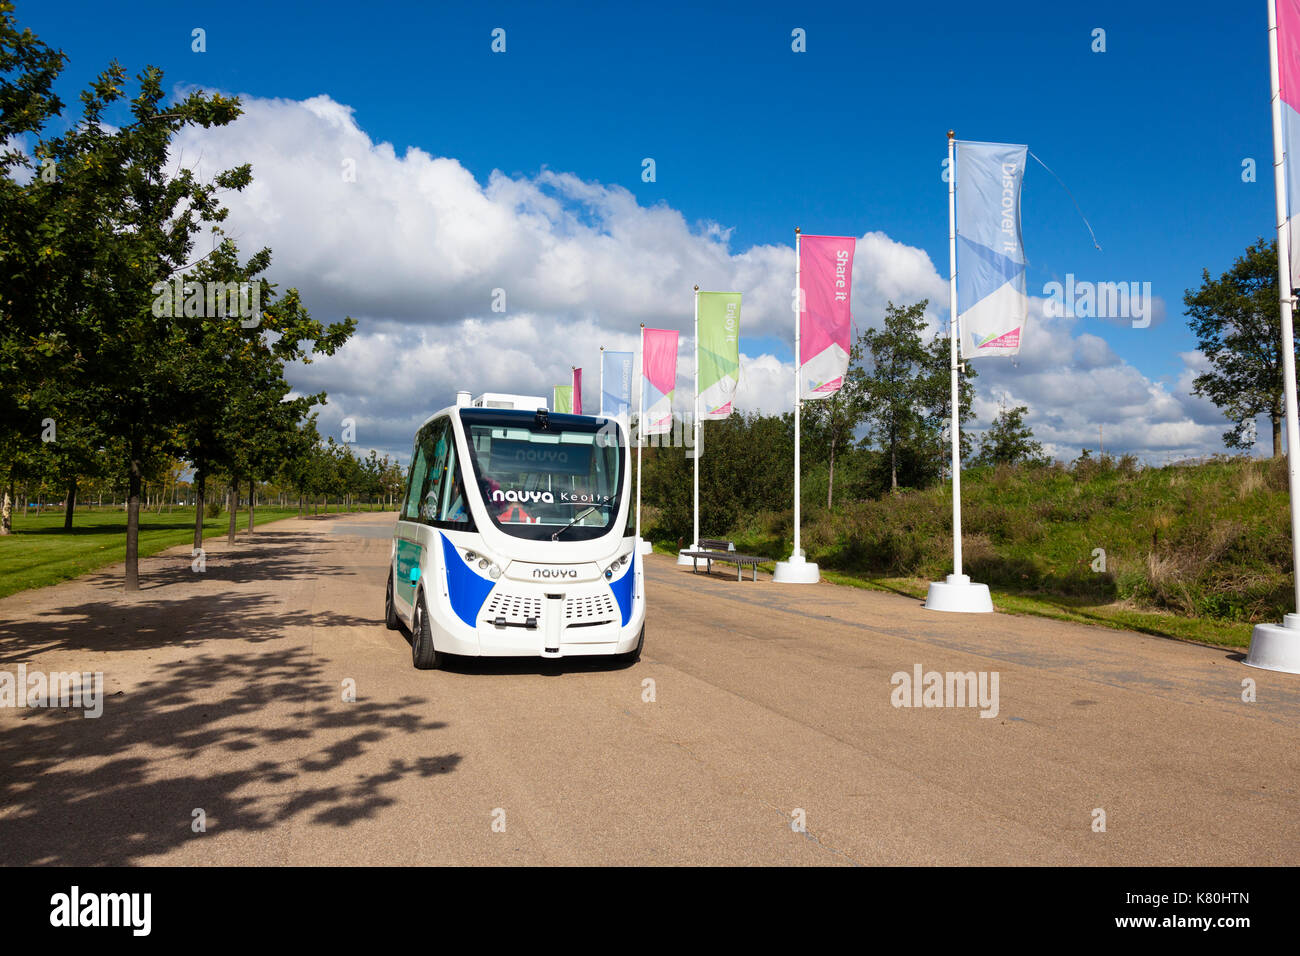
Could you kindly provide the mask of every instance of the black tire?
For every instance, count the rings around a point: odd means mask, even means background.
[[[418,669],[437,669],[441,663],[441,658],[434,646],[431,624],[425,608],[423,593],[416,595],[411,640],[413,665]]]
[[[645,628],[643,624],[636,647],[631,651],[617,656],[618,660],[623,663],[632,664],[639,662],[644,644],[645,632]]]
[[[387,628],[391,630],[397,630],[401,628],[401,623],[396,611],[393,594],[394,584],[394,576],[391,568],[386,587],[385,604],[385,623]]]

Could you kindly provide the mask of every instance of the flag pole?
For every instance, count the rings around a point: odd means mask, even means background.
[[[800,227],[795,227],[795,248],[796,256],[794,308],[795,318],[794,343],[794,489],[793,512],[793,542],[791,555],[787,560],[776,564],[773,579],[774,583],[817,583],[819,579],[819,567],[814,563],[807,562],[801,544],[801,422],[802,362],[800,336],[801,332],[801,317],[804,305],[801,284]]]
[[[637,463],[636,474],[636,514],[635,531],[638,550],[645,551],[641,543],[641,505],[642,483],[642,453],[644,426],[644,336],[645,323],[641,322],[640,327],[639,360],[640,371],[638,386],[638,411],[636,431]]]
[[[600,370],[598,379],[600,396],[598,406],[598,415],[604,417],[604,407],[603,409],[604,395],[603,381],[604,367],[603,353],[605,349],[603,345],[599,347],[600,353]]]
[[[1278,26],[1276,0],[1269,0],[1268,11],[1271,98],[1280,307],[1280,324],[1285,402],[1291,528],[1296,612],[1286,614],[1281,625],[1266,623],[1254,626],[1250,651],[1244,663],[1251,666],[1290,673],[1300,673],[1300,510],[1300,424],[1297,417],[1297,388],[1294,353],[1292,277],[1290,271],[1290,235],[1288,213],[1285,140],[1283,135]]]
[[[694,344],[695,352],[693,434],[694,467],[693,486],[693,534],[691,550],[699,550],[699,469],[701,432],[699,414],[699,346],[698,319],[699,287],[697,283],[694,287]]]
[[[955,146],[954,131],[950,130],[948,134],[949,183],[948,188],[950,274],[949,290],[950,310],[951,392],[951,461],[953,493],[954,573],[959,579],[962,575],[962,544],[960,476],[961,468],[959,426],[959,327],[956,276],[955,167]]]
[[[984,613],[992,612],[991,596],[986,585],[972,583],[962,570],[961,495],[960,486],[961,462],[960,448],[959,327],[958,309],[955,200],[956,182],[955,133],[950,129],[947,134],[948,162],[948,200],[950,271],[949,289],[951,377],[951,469],[952,475],[954,572],[943,582],[931,582],[924,607],[933,610]]]
[[[699,460],[701,435],[699,417],[699,351],[698,328],[698,302],[699,288],[698,284],[693,286],[695,301],[694,314],[695,356],[694,393],[692,433],[692,450],[694,459],[693,482],[693,538],[689,548],[678,551],[677,566],[694,566],[696,560],[686,555],[686,551],[695,551],[699,549]]]
[[[795,381],[794,402],[794,464],[793,537],[792,558],[804,558],[804,553],[801,547],[801,375],[802,360],[800,344],[802,303],[800,280],[801,280],[801,230],[797,226],[795,230],[796,238],[796,298],[794,348]]]

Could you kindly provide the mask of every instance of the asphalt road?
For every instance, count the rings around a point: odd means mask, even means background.
[[[452,671],[416,672],[403,634],[385,630],[381,618],[391,515],[352,515],[280,522],[241,536],[233,550],[211,541],[205,573],[194,573],[187,548],[142,561],[143,590],[128,599],[120,590],[121,568],[0,601],[0,670],[103,672],[106,699],[99,719],[62,709],[0,707],[0,863],[155,864],[1295,864],[1300,856],[1300,678],[1245,668],[1238,654],[1129,633],[1022,617],[935,615],[906,597],[827,585],[788,587],[689,573],[660,555],[648,559],[648,626],[643,660],[631,667],[562,662],[458,662]],[[929,671],[998,674],[997,716],[981,717],[981,707],[894,707],[896,673],[910,674]],[[1255,702],[1242,701],[1245,679],[1255,680]]]

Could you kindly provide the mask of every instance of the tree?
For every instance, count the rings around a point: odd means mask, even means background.
[[[948,333],[941,329],[927,346],[918,385],[922,410],[922,432],[917,438],[926,472],[916,484],[921,485],[940,479],[949,470],[951,461],[951,387],[952,371],[951,342]],[[959,362],[958,378],[959,398],[959,453],[962,460],[968,458],[972,445],[970,434],[964,425],[974,417],[972,407],[974,392],[973,380],[977,375],[972,362]]]
[[[1046,461],[1041,444],[1033,439],[1032,429],[1023,421],[1028,411],[1027,405],[1013,408],[1002,408],[989,429],[981,438],[980,450],[975,462],[982,465],[1015,464],[1037,464]]]
[[[1272,423],[1272,453],[1275,458],[1282,456],[1282,421],[1285,409],[1280,332],[1280,307],[1276,240],[1258,239],[1222,276],[1213,280],[1205,269],[1200,289],[1186,292],[1184,298],[1190,326],[1211,368],[1193,379],[1193,394],[1208,397],[1236,426],[1222,435],[1226,447],[1248,449],[1254,444],[1254,418],[1264,413]]]
[[[46,355],[60,382],[74,392],[88,428],[97,429],[103,446],[119,450],[128,485],[125,589],[138,589],[138,519],[141,486],[152,466],[178,450],[179,409],[175,397],[185,372],[183,357],[170,348],[183,317],[154,309],[154,286],[186,268],[199,228],[222,221],[226,213],[217,200],[221,189],[241,189],[251,179],[247,165],[219,173],[211,182],[201,182],[190,169],[170,169],[169,154],[173,136],[185,126],[223,126],[240,115],[237,99],[193,91],[180,102],[166,103],[161,71],[149,66],[138,76],[139,92],[130,102],[131,122],[117,128],[104,122],[105,110],[125,96],[126,72],[115,62],[82,94],[82,117],[65,135],[40,141],[34,153],[59,171],[53,182],[33,181],[29,188],[43,241],[33,271],[47,277],[52,292],[41,294],[25,324],[37,353]]]
[[[864,417],[868,425],[870,439],[885,451],[890,475],[890,491],[897,491],[901,448],[923,423],[922,405],[923,395],[919,383],[919,375],[925,364],[926,354],[921,339],[926,301],[906,307],[896,307],[891,301],[887,304],[883,329],[866,329],[859,337],[860,353],[871,358],[871,368],[863,372],[861,380],[862,394],[866,404]]]
[[[853,442],[854,436],[867,414],[867,376],[862,366],[863,342],[860,338],[851,345],[849,365],[841,388],[829,397],[803,403],[803,416],[800,429],[806,429],[813,441],[808,443],[826,455],[828,463],[828,477],[826,507],[832,508],[836,456],[849,448]]]
[[[3,502],[0,506],[0,535],[10,533],[16,481],[27,476],[39,451],[40,421],[33,385],[45,380],[40,371],[49,365],[49,348],[41,348],[38,319],[58,295],[59,289],[42,274],[49,235],[44,230],[36,186],[46,184],[45,170],[36,166],[31,155],[18,147],[26,136],[40,134],[50,120],[59,116],[64,104],[52,90],[67,57],[47,46],[29,30],[18,28],[10,1],[0,0],[0,474]]]

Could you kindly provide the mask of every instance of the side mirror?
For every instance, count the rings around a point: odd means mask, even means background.
[[[409,583],[413,585],[418,583],[420,576],[420,568],[418,564],[411,567],[409,574]]]

